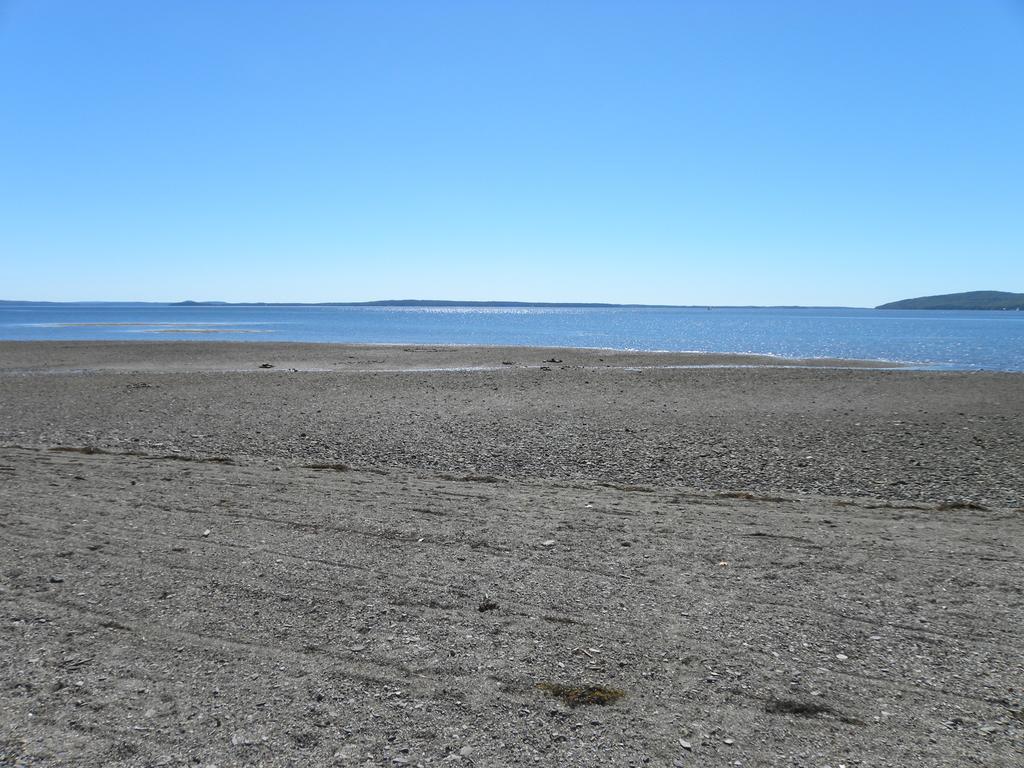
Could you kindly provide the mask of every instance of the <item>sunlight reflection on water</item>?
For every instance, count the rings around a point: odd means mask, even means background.
[[[509,345],[768,354],[791,358],[852,358],[906,362],[939,367],[1024,371],[1024,312],[916,311],[849,309],[566,307],[481,307],[207,306],[66,304],[62,305],[0,305],[0,338],[17,340],[150,338],[297,341],[314,342]]]

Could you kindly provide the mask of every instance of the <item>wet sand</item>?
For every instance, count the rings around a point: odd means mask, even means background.
[[[0,344],[0,765],[735,765],[1020,765],[1022,749],[1024,391],[1019,374],[940,373],[720,357],[535,349],[271,344],[50,342]],[[574,706],[553,694],[568,691],[574,701],[606,697],[611,703]]]

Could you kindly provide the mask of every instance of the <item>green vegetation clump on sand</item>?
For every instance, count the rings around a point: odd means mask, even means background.
[[[561,699],[571,707],[587,705],[606,705],[611,704],[620,699],[625,695],[624,691],[593,685],[573,686],[551,683],[538,683],[537,688],[545,691],[555,697]]]

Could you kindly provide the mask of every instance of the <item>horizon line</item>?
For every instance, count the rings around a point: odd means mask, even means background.
[[[753,309],[757,308],[788,309],[875,309],[871,306],[786,304],[685,304],[549,301],[420,299],[386,299],[362,301],[329,301],[313,302],[291,301],[253,301],[187,300],[171,301],[139,300],[22,300],[0,299],[0,305],[150,305],[176,307],[256,306],[273,306],[314,307],[318,306],[361,307],[506,307],[627,308],[696,309]]]

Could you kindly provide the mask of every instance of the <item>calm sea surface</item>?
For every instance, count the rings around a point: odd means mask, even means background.
[[[649,350],[762,353],[790,357],[836,357],[899,361],[940,368],[1024,371],[1024,312],[976,311],[903,311],[859,309],[597,308],[481,308],[307,307],[182,306],[126,304],[0,305],[0,338],[9,340],[100,339],[201,340],[470,344],[586,347]]]

